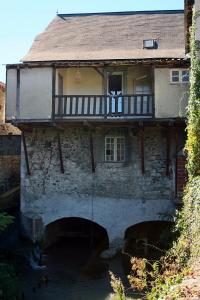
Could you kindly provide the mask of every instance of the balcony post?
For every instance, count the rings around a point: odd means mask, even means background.
[[[52,123],[55,119],[55,92],[56,76],[56,70],[55,65],[52,70],[52,114],[51,119],[52,117]]]

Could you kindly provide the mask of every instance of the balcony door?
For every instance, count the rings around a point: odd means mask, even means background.
[[[122,95],[123,91],[123,74],[121,73],[110,73],[112,74],[108,74],[108,80],[107,78],[108,86],[108,93],[111,97],[112,96],[109,102],[109,112],[112,113],[121,113],[122,111],[122,97],[119,96]],[[117,96],[119,97],[114,97]],[[110,102],[111,100],[111,104]]]

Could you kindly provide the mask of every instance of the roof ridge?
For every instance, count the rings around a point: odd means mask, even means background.
[[[138,11],[129,11],[111,12],[99,12],[83,13],[79,13],[61,14],[57,14],[57,16],[62,17],[69,17],[84,16],[101,15],[126,15],[143,14],[171,14],[184,13],[184,9],[179,9],[175,10],[156,10]]]

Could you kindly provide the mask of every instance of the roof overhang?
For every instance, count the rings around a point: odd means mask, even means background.
[[[88,60],[80,61],[82,60],[76,61],[72,60],[66,61],[43,61],[27,62],[16,64],[9,64],[7,65],[7,69],[14,68],[26,68],[49,67],[63,68],[72,67],[98,67],[121,66],[128,65],[126,66],[137,65],[144,65],[167,66],[189,66],[190,62],[190,58],[149,58],[147,59],[129,59],[121,60],[117,59],[109,60]]]

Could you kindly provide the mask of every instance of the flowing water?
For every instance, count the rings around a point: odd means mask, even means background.
[[[22,279],[22,288],[25,300],[96,300],[109,300],[112,292],[108,270],[113,271],[116,275],[121,277],[126,285],[126,278],[122,264],[122,261],[120,256],[110,260],[104,260],[99,257],[97,249],[95,250],[90,248],[88,242],[83,240],[84,241],[67,241],[57,244],[46,251],[46,257],[44,261],[46,269],[29,269],[24,272]]]

